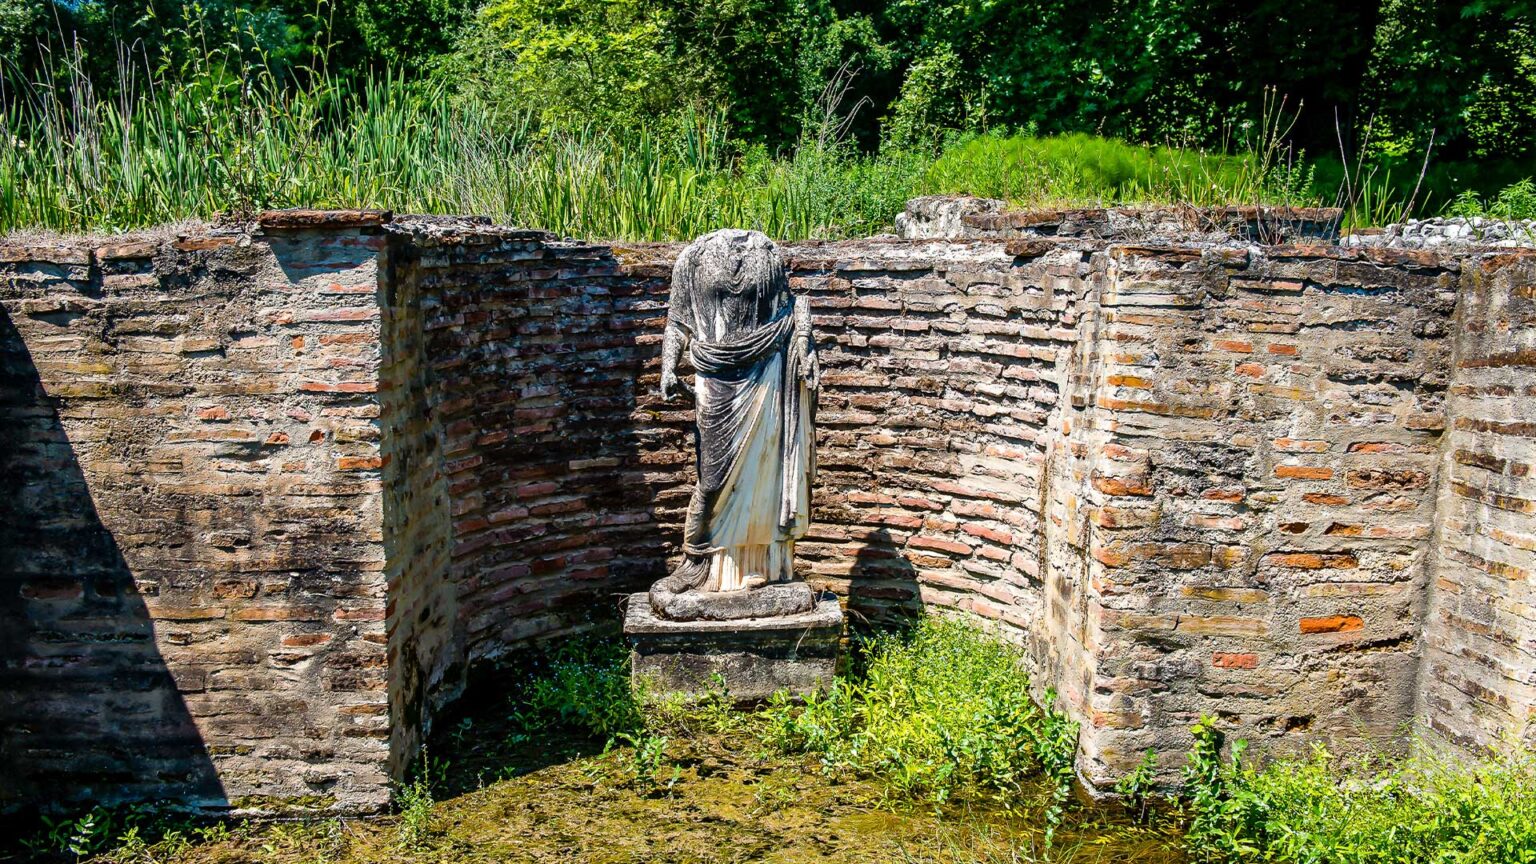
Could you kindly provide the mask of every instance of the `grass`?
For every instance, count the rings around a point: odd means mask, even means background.
[[[946,149],[925,172],[925,184],[936,193],[968,194],[1003,199],[1025,206],[1096,203],[1181,203],[1196,206],[1222,206],[1236,204],[1312,206],[1321,200],[1313,191],[1309,172],[1251,152],[1232,155],[1166,147],[1136,146],[1083,133],[1048,138],[979,136],[963,140]]]
[[[1235,156],[1142,146],[1085,135],[1044,138],[987,134],[953,141],[940,156],[901,152],[859,154],[825,136],[810,135],[792,152],[774,157],[759,149],[739,152],[718,117],[703,116],[665,131],[540,130],[530,117],[510,119],[438,85],[388,77],[340,80],[317,74],[296,85],[259,70],[239,79],[210,67],[180,83],[166,83],[125,65],[110,99],[98,97],[83,75],[55,74],[70,87],[29,85],[0,94],[0,232],[30,228],[119,231],[185,219],[279,207],[384,208],[402,212],[487,215],[498,221],[594,239],[641,241],[690,238],[722,226],[756,228],[784,240],[868,235],[886,228],[908,198],[923,194],[962,193],[1005,198],[1019,206],[1040,207],[1131,203],[1252,204],[1320,204],[1309,170],[1289,163],[1272,143]]]

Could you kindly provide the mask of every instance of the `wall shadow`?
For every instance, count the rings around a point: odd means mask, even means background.
[[[114,536],[102,522],[55,400],[46,394],[30,352],[8,311],[0,308],[0,812],[19,825],[37,811],[130,801],[172,800],[202,808],[223,808],[228,802],[208,752],[154,638],[154,625],[135,579]]]
[[[639,264],[622,261],[608,247],[551,243],[547,237],[510,235],[429,250],[407,242],[391,253],[390,278],[420,295],[428,412],[441,435],[443,468],[451,513],[449,579],[458,594],[458,635],[471,682],[482,680],[480,667],[494,668],[520,647],[575,633],[616,627],[625,598],[662,576],[678,547],[692,456],[691,405],[662,402],[658,394],[661,326],[671,267],[665,253]]]
[[[868,533],[856,554],[850,574],[848,593],[849,627],[854,634],[890,630],[903,631],[913,626],[924,613],[917,570],[905,556],[900,544],[892,536],[889,530],[882,527]]]

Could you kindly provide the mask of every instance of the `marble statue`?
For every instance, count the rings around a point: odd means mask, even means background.
[[[663,349],[661,392],[666,400],[690,393],[696,403],[698,484],[689,503],[684,530],[682,564],[652,587],[649,597],[656,615],[675,620],[722,620],[802,613],[814,605],[810,587],[793,579],[794,544],[808,528],[810,491],[815,471],[813,419],[819,372],[807,303],[791,294],[781,249],[761,232],[725,229],[699,237],[680,254],[674,269]],[[692,388],[680,377],[685,354],[696,372]]]

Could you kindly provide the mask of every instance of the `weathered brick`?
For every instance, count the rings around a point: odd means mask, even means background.
[[[1259,664],[1259,655],[1252,653],[1230,652],[1214,652],[1212,656],[1212,665],[1218,668],[1229,669],[1256,669]]]
[[[1298,621],[1300,633],[1307,634],[1350,632],[1360,630],[1363,626],[1363,620],[1355,615],[1332,615],[1320,617],[1303,617]]]

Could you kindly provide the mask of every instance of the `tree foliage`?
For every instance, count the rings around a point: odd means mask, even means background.
[[[320,65],[342,78],[388,67],[418,78],[440,74],[467,99],[508,117],[532,111],[550,125],[657,126],[703,112],[722,111],[736,139],[780,152],[829,114],[856,115],[847,128],[865,150],[886,146],[932,150],[952,132],[1004,128],[1048,134],[1086,132],[1143,142],[1241,148],[1268,110],[1286,114],[1293,143],[1313,156],[1341,152],[1411,161],[1434,137],[1436,162],[1499,164],[1536,160],[1536,6],[1528,0],[1252,0],[1244,4],[1196,0],[468,0],[0,0],[0,63],[27,81],[47,77],[60,45],[78,45],[92,78],[107,86],[121,58],[120,45],[135,46],[164,75],[205,74],[210,45],[231,74],[255,66],[299,78]]]

